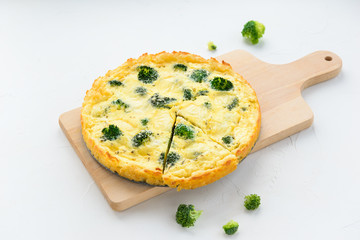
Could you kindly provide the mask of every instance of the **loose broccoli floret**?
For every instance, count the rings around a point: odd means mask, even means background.
[[[175,135],[181,138],[186,140],[189,139],[193,139],[194,137],[194,131],[191,127],[181,123],[179,124],[177,124],[174,131],[174,135]]]
[[[186,101],[189,100],[193,100],[193,96],[192,91],[191,89],[184,89],[183,99]]]
[[[238,229],[239,225],[238,223],[232,220],[230,221],[226,224],[223,227],[224,230],[227,235],[232,235],[236,233]]]
[[[132,144],[134,147],[138,147],[142,145],[144,143],[150,140],[150,136],[152,135],[152,132],[147,130],[143,130],[141,131],[132,138]]]
[[[122,86],[123,84],[121,81],[117,80],[111,80],[107,83],[111,85],[109,86]]]
[[[145,96],[147,93],[147,89],[144,87],[138,87],[135,89],[135,93],[139,94],[141,96]]]
[[[145,126],[148,124],[149,120],[148,118],[145,118],[140,120],[142,125]]]
[[[217,46],[211,41],[209,42],[208,43],[208,50],[213,51],[217,49]]]
[[[220,91],[228,91],[232,89],[233,87],[233,86],[232,82],[228,80],[221,77],[215,77],[214,79],[210,81],[211,88]]]
[[[226,136],[222,138],[222,140],[225,144],[229,145],[233,142],[234,138],[231,136]]]
[[[250,194],[252,195],[245,196],[244,205],[246,208],[246,209],[250,210],[254,210],[258,208],[260,204],[260,196],[259,196],[256,194]]]
[[[190,77],[193,81],[201,83],[202,81],[206,81],[205,80],[209,74],[208,71],[207,71],[203,69],[197,69],[199,70],[194,70],[192,73]]]
[[[187,66],[183,64],[176,64],[173,66],[174,70],[187,71]]]
[[[232,102],[228,105],[226,107],[230,112],[231,110],[239,105],[239,100],[236,96],[236,98],[234,98]]]
[[[180,204],[177,210],[176,215],[176,219],[177,223],[181,225],[182,227],[186,227],[188,228],[194,226],[194,224],[198,218],[199,218],[202,213],[202,211],[199,211],[195,210],[193,205],[191,204],[188,205],[184,204]]]
[[[115,140],[119,137],[123,135],[122,131],[115,125],[109,125],[109,127],[105,128],[102,129],[103,136],[101,137],[104,141],[108,140],[110,141]]]
[[[112,101],[112,104],[116,105],[118,109],[118,110],[123,109],[125,109],[129,107],[129,105],[124,102],[120,99],[119,99]]]
[[[252,44],[256,44],[260,41],[259,40],[263,35],[265,31],[265,26],[261,23],[256,21],[250,20],[252,21],[249,21],[245,24],[243,29],[242,32],[242,36],[250,40]]]
[[[206,101],[208,102],[204,102],[204,106],[209,109],[211,109],[211,105],[212,106],[210,102]]]
[[[171,151],[173,152],[169,152],[166,158],[166,168],[169,168],[175,165],[176,162],[180,160],[180,155],[178,153]],[[159,159],[160,164],[163,165],[165,154],[166,153],[161,153]]]
[[[148,66],[139,66],[138,68],[137,66],[138,74],[138,80],[139,80],[147,84],[153,83],[158,77],[159,76],[157,71],[153,68]]]
[[[170,103],[177,100],[175,98],[163,97],[161,96],[157,93],[156,93],[150,98],[150,102],[153,107],[160,108],[166,108],[170,109],[171,108],[167,105]]]

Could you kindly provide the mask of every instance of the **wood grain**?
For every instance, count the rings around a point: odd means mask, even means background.
[[[308,55],[296,61],[286,64],[272,64],[266,63],[256,58],[248,52],[241,50],[236,50],[216,58],[220,61],[224,61],[231,64],[234,70],[242,75],[252,86],[256,92],[260,103],[262,115],[262,123],[260,136],[252,152],[257,151],[273,143],[281,140],[312,125],[313,119],[313,113],[302,97],[300,92],[305,88],[334,77],[340,72],[342,65],[342,60],[335,54],[328,51],[318,51]],[[155,196],[168,191],[172,189],[165,187],[156,187],[130,181],[108,171],[98,164],[87,149],[82,139],[80,119],[80,108],[78,108],[62,114],[59,118],[59,124],[84,165],[95,181],[112,208],[117,211],[122,211]]]

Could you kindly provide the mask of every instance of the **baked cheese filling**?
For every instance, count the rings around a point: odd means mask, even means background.
[[[85,143],[93,155],[103,166],[120,175],[131,180],[144,182],[154,185],[165,185],[179,189],[190,189],[200,187],[215,181],[236,169],[237,164],[250,152],[258,136],[260,128],[260,108],[254,91],[247,82],[226,63],[219,63],[214,59],[206,60],[198,56],[182,52],[164,53],[144,55],[137,59],[130,59],[117,69],[109,71],[106,75],[97,79],[86,95],[81,112],[82,132]]]

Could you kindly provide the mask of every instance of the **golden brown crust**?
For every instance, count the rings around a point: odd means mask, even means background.
[[[258,117],[256,123],[256,125],[254,129],[254,133],[251,135],[251,139],[246,146],[247,147],[241,148],[240,147],[234,151],[239,160],[239,162],[247,156],[251,151],[255,145],[260,133],[261,127],[261,112],[259,103],[257,97],[256,99],[256,106],[258,106]],[[253,93],[255,97],[256,95],[255,90]],[[246,81],[246,82],[251,88],[250,84]]]
[[[81,114],[82,130],[83,138],[88,148],[96,159],[104,166],[123,177],[140,182],[145,182],[152,185],[167,185],[178,190],[185,189],[192,189],[209,184],[219,179],[235,170],[238,164],[251,150],[259,136],[261,119],[260,109],[257,98],[255,104],[258,111],[258,117],[256,125],[249,141],[245,144],[243,144],[236,149],[231,151],[234,155],[229,153],[229,155],[217,163],[215,168],[195,172],[192,176],[183,178],[174,176],[170,174],[162,174],[161,168],[151,169],[147,169],[133,161],[129,161],[125,158],[120,156],[114,156],[96,143],[93,137],[87,131],[89,124],[85,119],[89,112],[88,107],[89,103],[99,102],[104,97],[109,96],[110,92],[103,88],[103,83],[105,78],[114,75],[120,78],[125,76],[134,70],[139,64],[156,62],[158,64],[176,60],[180,63],[192,62],[193,63],[205,63],[209,65],[211,70],[234,75],[244,83],[250,85],[242,76],[234,72],[229,64],[224,61],[220,62],[213,58],[207,60],[199,56],[185,52],[174,52],[171,53],[163,52],[152,54],[145,53],[137,59],[130,58],[121,66],[113,70],[108,71],[105,76],[97,78],[94,82],[91,89],[87,91],[85,97]]]
[[[198,172],[190,177],[186,178],[181,178],[171,175],[164,175],[164,183],[170,187],[175,188],[179,191],[183,189],[194,189],[203,186],[207,185],[216,181],[223,177],[232,172],[236,169],[238,164],[238,160],[232,156],[228,156],[222,160],[216,168],[205,170],[201,172]]]
[[[235,155],[238,157],[239,161],[239,162],[243,159],[250,153],[254,146],[258,138],[260,133],[261,119],[260,108],[259,110],[259,117],[256,124],[255,131],[251,137],[251,139],[245,148],[239,148],[235,150]]]

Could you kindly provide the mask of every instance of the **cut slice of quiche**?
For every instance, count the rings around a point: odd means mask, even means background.
[[[199,97],[193,101],[190,101],[182,103],[177,111],[178,115],[186,117],[190,122],[199,127],[212,139],[241,158],[249,152],[252,146],[248,144],[253,139],[257,139],[259,131],[253,131],[260,125],[260,117],[259,106],[256,97],[249,85],[244,84],[243,89],[226,92],[210,90],[207,96]]]
[[[174,128],[172,141],[168,153],[163,153],[160,157],[161,161],[166,159],[163,178],[165,184],[171,187],[178,187],[178,190],[183,189],[191,189],[206,185],[215,181],[235,170],[238,164],[238,160],[235,155],[225,148],[211,139],[199,128],[195,126],[181,117],[177,117],[176,124]]]
[[[247,82],[226,63],[220,63],[214,59],[207,60],[192,54],[182,52],[162,53],[151,55],[145,54],[137,59],[130,59],[122,65],[96,80],[84,99],[81,115],[83,137],[87,146],[96,159],[105,167],[131,180],[144,182],[154,185],[166,185],[180,189],[191,189],[211,183],[234,170],[238,162],[248,154],[255,143],[260,131],[260,108],[254,91]],[[179,135],[179,128],[192,129],[192,138],[185,139]]]

